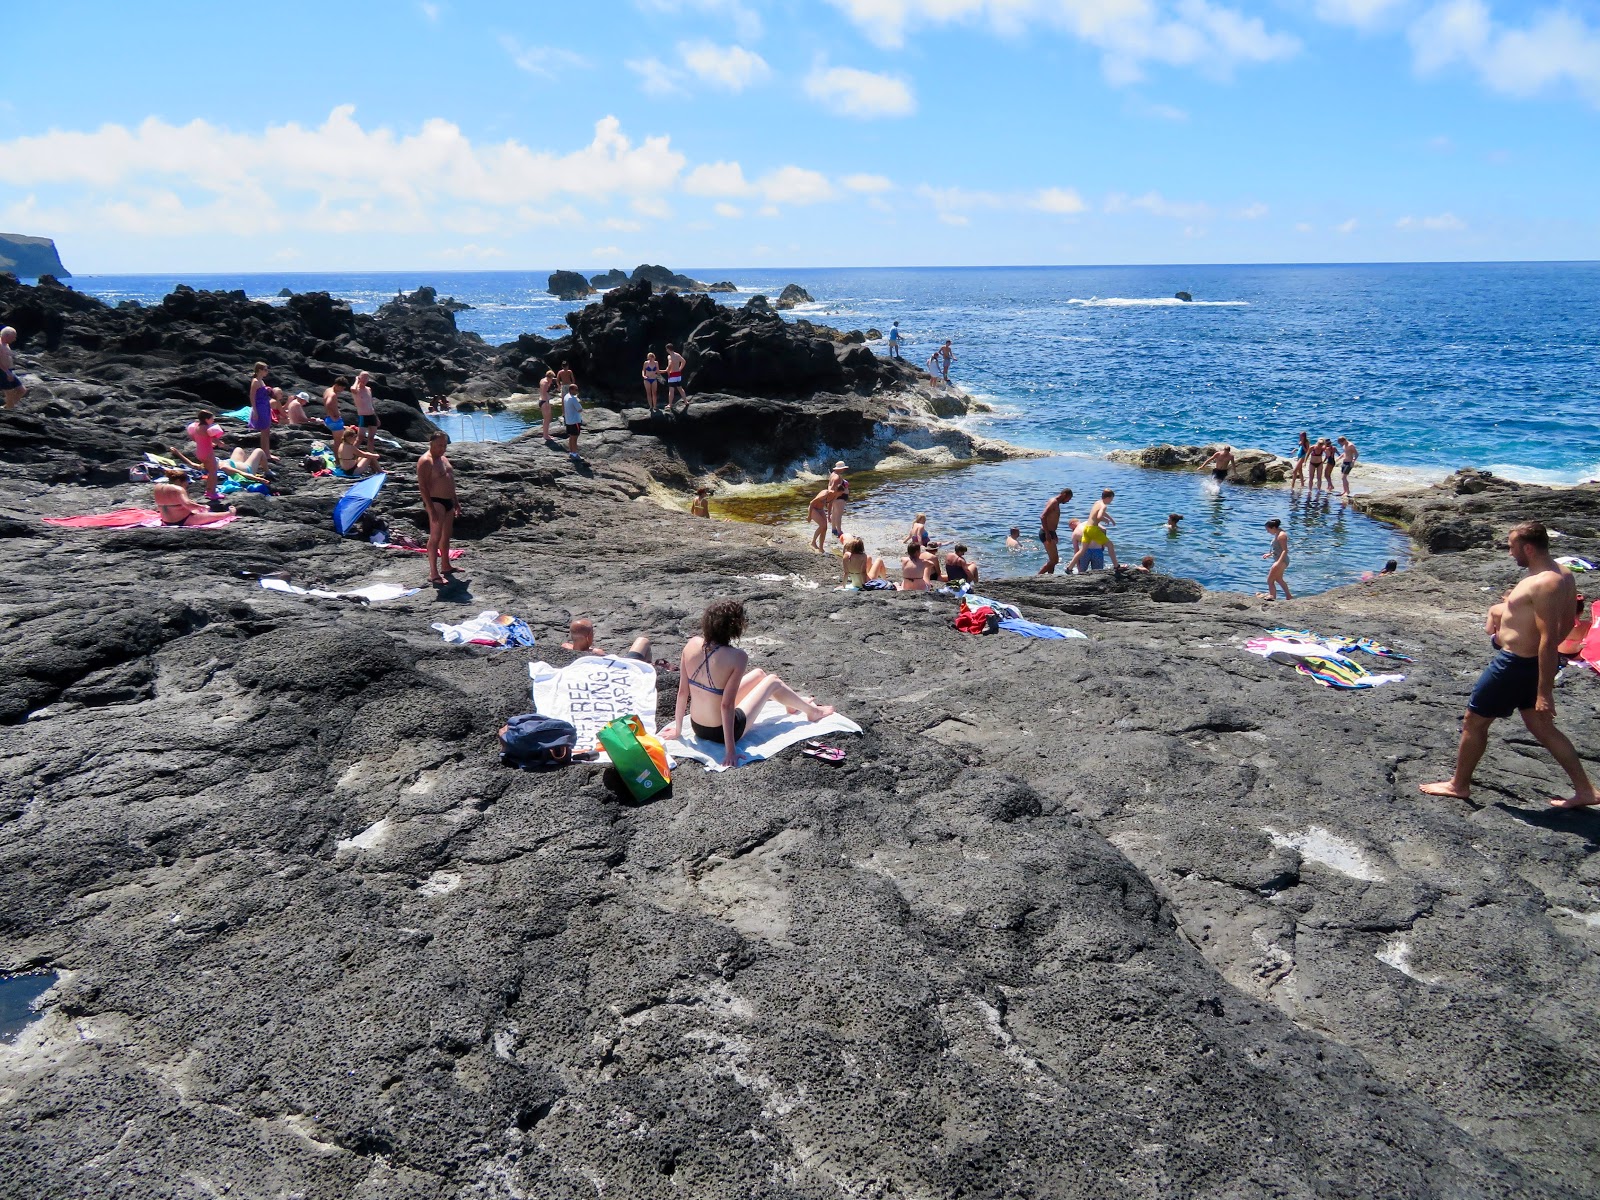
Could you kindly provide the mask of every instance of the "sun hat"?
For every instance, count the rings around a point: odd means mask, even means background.
[[[308,392],[303,391],[296,393],[296,399],[303,401],[309,401],[311,398]]]
[[[843,460],[838,460],[834,465],[832,469],[836,471],[849,469],[847,465]]]

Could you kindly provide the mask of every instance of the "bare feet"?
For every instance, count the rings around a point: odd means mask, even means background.
[[[1419,791],[1424,794],[1466,800],[1470,798],[1470,789],[1457,790],[1452,780],[1419,785]]]
[[[819,721],[834,714],[836,710],[833,706],[811,704],[809,714],[811,721]]]
[[[1600,797],[1591,792],[1586,798],[1578,795],[1565,798],[1554,798],[1549,801],[1551,807],[1562,810],[1573,810],[1600,805]]]

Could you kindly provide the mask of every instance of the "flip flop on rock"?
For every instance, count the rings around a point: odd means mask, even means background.
[[[804,756],[836,764],[842,764],[846,759],[846,752],[840,748],[828,746],[809,746],[803,750]]]

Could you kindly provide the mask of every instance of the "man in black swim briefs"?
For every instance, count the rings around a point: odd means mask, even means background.
[[[1577,591],[1572,573],[1550,556],[1547,528],[1535,521],[1513,528],[1507,545],[1515,562],[1529,572],[1489,613],[1484,627],[1498,653],[1481,675],[1471,695],[1462,724],[1455,770],[1450,780],[1421,785],[1423,794],[1468,800],[1475,769],[1486,749],[1489,729],[1493,722],[1518,711],[1528,729],[1566,772],[1574,788],[1573,796],[1550,799],[1550,806],[1561,809],[1590,807],[1600,802],[1572,743],[1556,728],[1553,690],[1559,659],[1558,647],[1575,623]]]
[[[1046,549],[1047,560],[1037,574],[1054,574],[1059,561],[1058,531],[1061,515],[1061,506],[1071,501],[1074,495],[1070,488],[1064,488],[1048,502],[1041,513],[1039,539]]]
[[[1235,457],[1229,445],[1223,445],[1202,463],[1198,470],[1204,470],[1210,468],[1213,477],[1219,484],[1225,481],[1231,468],[1235,461]]]

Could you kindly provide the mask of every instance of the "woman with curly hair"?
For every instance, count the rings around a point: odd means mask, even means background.
[[[736,745],[748,725],[769,700],[776,700],[791,713],[803,713],[814,722],[834,713],[834,709],[802,696],[777,676],[749,666],[747,653],[733,645],[745,631],[746,619],[743,603],[732,599],[718,599],[707,606],[702,617],[701,635],[690,640],[683,650],[680,666],[680,684],[674,720],[660,733],[663,739],[677,738],[686,716],[697,737],[725,745],[723,766],[732,767],[736,761]]]

